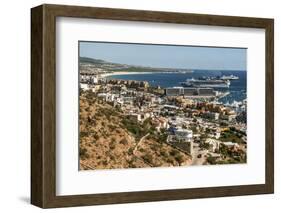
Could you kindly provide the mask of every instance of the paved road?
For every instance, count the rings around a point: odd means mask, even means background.
[[[193,144],[193,148],[192,161],[192,165],[201,165],[206,161],[206,157],[203,157],[206,155],[207,151],[205,150],[200,150],[199,145],[200,144],[194,143]],[[200,154],[201,154],[201,158],[196,157]]]

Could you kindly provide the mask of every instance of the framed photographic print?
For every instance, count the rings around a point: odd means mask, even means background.
[[[193,14],[57,5],[42,5],[31,9],[31,97],[32,114],[31,169],[31,203],[42,208],[185,199],[274,193],[274,46],[273,19]]]

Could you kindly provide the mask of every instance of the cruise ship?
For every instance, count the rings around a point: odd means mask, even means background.
[[[224,75],[219,78],[222,80],[237,80],[240,78],[238,76],[230,75],[226,76],[228,75]]]
[[[211,78],[197,79],[191,78],[193,79],[187,79],[186,82],[182,82],[181,85],[187,87],[192,87],[209,88],[229,88],[230,84],[230,80],[215,79]]]

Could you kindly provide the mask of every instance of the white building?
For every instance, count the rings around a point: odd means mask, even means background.
[[[209,119],[218,120],[219,118],[219,113],[213,112],[205,112],[203,115],[203,117]]]
[[[93,77],[92,79],[92,83],[97,84],[98,82],[98,78],[97,77]]]
[[[106,100],[107,96],[107,93],[99,93],[97,96]]]
[[[175,135],[170,135],[168,138],[168,142],[172,143],[175,146],[186,151],[190,154],[192,155],[193,151],[193,134],[192,130],[185,129],[181,128],[176,128],[178,129],[174,130]]]
[[[219,149],[220,143],[220,141],[213,139],[209,138],[207,139],[206,139],[205,143],[209,144],[210,146],[209,151],[214,152]]]
[[[230,114],[232,115],[221,115],[221,119],[229,121],[231,121],[236,118],[236,115]]]
[[[164,105],[163,108],[169,110],[167,111],[172,110],[178,110],[179,108],[179,107],[172,105]]]
[[[89,88],[88,84],[84,83],[80,83],[80,88],[83,90],[88,90]]]
[[[113,102],[114,101],[116,97],[115,94],[107,94],[106,99],[107,102]]]
[[[216,131],[215,134],[215,138],[218,139],[220,138],[221,134],[221,132],[220,131]]]
[[[190,142],[192,140],[193,134],[192,130],[185,129],[181,128],[177,128],[174,132],[175,132],[175,135],[177,139],[181,141]]]
[[[231,142],[222,142],[222,144],[223,144],[228,148],[239,148],[239,145],[236,143],[229,141]]]
[[[135,113],[131,113],[129,116],[139,122],[141,122],[142,121],[141,114]]]

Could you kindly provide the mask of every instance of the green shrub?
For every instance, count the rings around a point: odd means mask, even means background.
[[[127,145],[128,143],[127,139],[126,138],[122,138],[124,139],[121,139],[120,144]]]
[[[116,159],[114,155],[110,155],[110,159],[113,161],[115,161],[115,159]]]
[[[139,149],[140,152],[144,152],[145,150],[142,148]]]
[[[116,146],[115,143],[111,143],[110,142],[109,147],[112,151],[113,148],[114,150]]]
[[[128,154],[131,155],[133,154],[133,150],[134,150],[132,147],[128,149]]]
[[[79,151],[79,155],[82,160],[89,158],[89,154],[87,153],[87,149],[83,148],[80,148]]]
[[[144,156],[143,157],[143,158],[147,163],[152,164],[153,162],[153,160],[152,155],[148,154]]]
[[[98,140],[99,138],[99,136],[96,132],[93,136],[95,140]]]
[[[175,157],[175,160],[180,164],[184,162],[184,158],[183,155],[179,154],[178,153]]]
[[[214,157],[209,156],[208,158],[207,156],[207,162],[212,165],[215,164],[216,164],[216,158]]]
[[[161,156],[165,157],[166,158],[169,156],[167,152],[165,150],[161,150],[160,152]]]
[[[85,131],[80,131],[80,138],[87,137],[88,137],[89,133]]]
[[[175,156],[179,154],[179,151],[175,149],[174,149],[170,151],[170,155]]]
[[[201,143],[200,143],[199,147],[203,149],[208,149],[206,150],[210,149],[210,144],[208,143],[203,143],[205,142]]]

